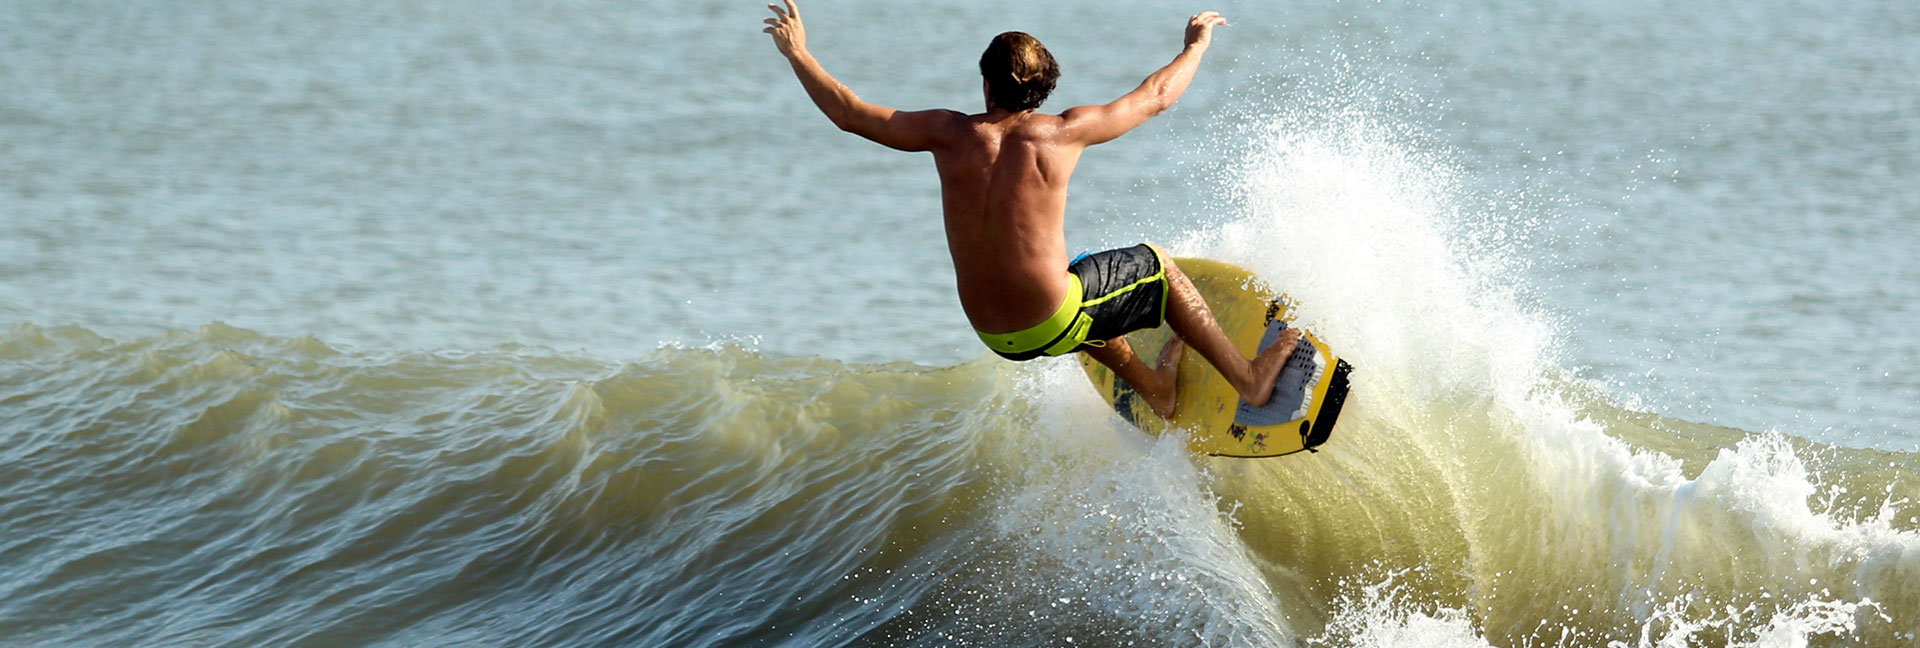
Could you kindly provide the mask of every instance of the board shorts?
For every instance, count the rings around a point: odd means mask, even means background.
[[[1045,356],[1058,356],[1092,347],[1104,347],[1106,341],[1133,331],[1158,327],[1162,324],[1170,290],[1161,253],[1154,245],[1142,244],[1137,246],[1083,255],[1069,266],[1071,286],[1062,304],[1051,317],[1035,326],[1018,332],[994,334],[975,331],[983,342],[997,354],[1010,360],[1023,361]]]

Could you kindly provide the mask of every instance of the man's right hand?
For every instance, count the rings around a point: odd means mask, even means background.
[[[1213,27],[1227,24],[1227,20],[1215,11],[1207,11],[1192,16],[1186,29],[1185,46],[1190,49],[1206,49],[1210,44]]]

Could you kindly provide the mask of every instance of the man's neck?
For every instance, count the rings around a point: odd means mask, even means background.
[[[990,105],[987,110],[983,115],[992,121],[997,122],[1012,118],[1023,118],[1032,115],[1036,109],[1030,109],[1018,111],[1009,110]]]

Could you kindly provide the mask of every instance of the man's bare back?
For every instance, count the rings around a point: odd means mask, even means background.
[[[1191,17],[1181,53],[1132,91],[1108,104],[1075,107],[1056,115],[1036,111],[1059,73],[1049,53],[1028,35],[1010,31],[997,38],[981,61],[988,110],[971,115],[949,110],[901,111],[865,102],[826,72],[805,48],[805,29],[793,0],[776,7],[766,29],[815,103],[838,127],[894,149],[932,152],[941,181],[945,228],[962,308],[982,340],[1025,337],[1070,314],[1066,308],[1082,302],[1074,288],[1082,281],[1068,269],[1064,230],[1068,183],[1084,149],[1122,135],[1171,107],[1189,85],[1210,42],[1213,28],[1226,23],[1215,11]],[[1250,362],[1227,340],[1191,283],[1154,248],[1165,286],[1161,304],[1167,323],[1229,380],[1250,404],[1265,404],[1284,361],[1298,341],[1293,331]],[[1122,334],[1079,344],[1046,344],[1045,355],[1082,350],[1111,367],[1167,417],[1175,410],[1174,379],[1181,347],[1174,343],[1153,370],[1137,360]],[[998,48],[1020,48],[1011,68],[990,67]],[[1043,61],[1047,75],[1035,75],[1035,60]],[[1070,329],[1086,333],[1085,322],[1073,322]]]
[[[954,138],[932,151],[941,180],[947,244],[954,264],[961,304],[975,329],[992,334],[1018,331],[1046,318],[1062,300],[1069,289],[1064,223],[1067,183],[1084,148],[1061,135],[1065,120],[1058,116],[1033,112],[1009,113],[1002,111],[956,118]]]

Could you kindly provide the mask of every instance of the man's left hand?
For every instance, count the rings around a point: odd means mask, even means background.
[[[775,16],[764,20],[769,26],[762,31],[772,35],[776,46],[782,54],[791,58],[798,52],[806,52],[806,34],[798,9],[793,0],[786,0],[784,9],[778,5],[769,4],[768,8],[774,12]]]

